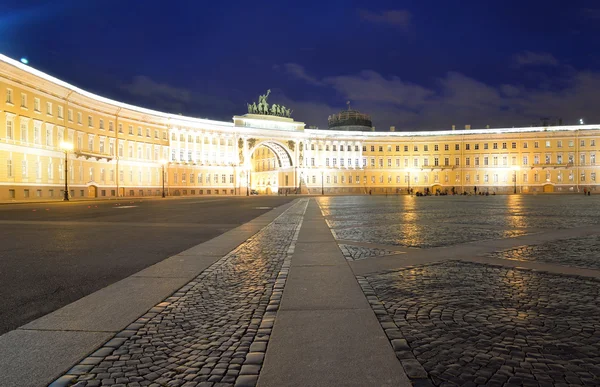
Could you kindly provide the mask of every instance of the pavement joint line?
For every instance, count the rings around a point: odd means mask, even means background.
[[[15,331],[29,331],[50,332],[76,332],[97,333],[115,333],[120,331],[118,330],[92,330],[70,329],[51,329],[35,328],[37,329],[18,327],[20,328],[15,329]]]
[[[170,306],[185,297],[191,289],[203,279],[214,275],[221,270],[220,263],[241,253],[245,243],[251,242],[251,237],[245,242],[240,244],[219,260],[214,263],[152,308],[146,313],[119,332],[102,346],[61,374],[54,382],[58,384],[65,380],[69,383],[75,382],[77,378],[89,372],[93,372],[93,367],[88,366],[84,363],[86,359],[98,353],[106,362],[112,353],[117,353],[124,342],[130,339],[135,339],[142,329],[155,317],[168,312]],[[303,207],[299,221],[295,225],[295,229],[281,266],[278,272],[270,297],[269,304],[261,319],[257,335],[255,335],[244,363],[250,365],[257,366],[254,372],[255,378],[254,383],[258,378],[258,373],[262,365],[269,339],[271,329],[274,324],[279,306],[280,298],[285,286],[291,265],[291,259],[294,252],[294,247],[297,240],[309,199],[296,199],[284,211],[265,227],[259,230],[254,234],[253,238],[258,238],[259,234],[267,233],[268,228],[278,229],[278,221],[298,207]],[[120,338],[126,339],[120,344],[109,350],[105,347],[111,342]],[[263,347],[260,357],[258,352],[252,352],[252,347]],[[157,379],[153,376],[150,381],[158,381],[162,384],[166,380]],[[248,374],[241,373],[240,377],[246,381]],[[224,373],[215,373],[215,375],[223,375]],[[83,378],[83,382],[89,378]]]

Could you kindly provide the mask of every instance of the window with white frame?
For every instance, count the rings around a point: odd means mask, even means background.
[[[8,89],[7,87],[6,92],[6,103],[11,104],[13,103],[13,93],[12,89]]]

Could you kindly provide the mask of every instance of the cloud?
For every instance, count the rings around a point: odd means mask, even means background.
[[[340,102],[336,107],[324,103],[287,100],[286,105],[295,109],[294,118],[322,127],[327,128],[327,116],[345,108],[344,101],[352,100],[352,107],[371,115],[378,130],[386,130],[392,125],[401,130],[426,130],[449,129],[453,124],[460,128],[469,123],[473,128],[482,128],[488,125],[495,127],[527,126],[539,124],[542,117],[554,119],[563,118],[565,123],[576,123],[579,117],[585,117],[587,122],[600,122],[600,113],[595,106],[596,92],[600,87],[600,72],[568,71],[563,73],[551,89],[541,84],[532,88],[517,84],[491,85],[458,72],[449,72],[428,86],[405,81],[395,76],[387,77],[370,69],[352,75],[332,76],[317,81],[332,89]]]
[[[416,101],[422,100],[432,93],[424,87],[403,81],[399,78],[394,76],[387,80],[381,75],[375,71],[368,70],[360,72],[358,75],[350,76],[344,76],[328,77],[324,79],[324,82],[334,87],[336,90],[344,95],[346,99],[395,104],[410,106]]]
[[[164,83],[159,83],[154,81],[148,77],[142,75],[134,76],[132,83],[128,84],[122,86],[122,89],[135,96],[149,98],[168,98],[176,101],[185,102],[189,102],[191,93],[187,90],[174,87]]]
[[[533,66],[558,66],[559,64],[558,60],[550,53],[539,52],[525,51],[520,53],[519,53],[514,56],[514,63],[516,67]]]
[[[303,80],[310,84],[317,85],[322,85],[322,83],[314,77],[307,74],[303,66],[295,63],[287,63],[283,65],[285,72],[289,74],[298,79]],[[277,69],[280,67],[276,66],[275,69]]]
[[[210,112],[211,118],[226,117],[231,115],[239,105],[234,103],[229,99],[220,97],[216,95],[204,94],[198,93],[188,89],[175,87],[165,83],[157,82],[146,76],[138,75],[132,79],[131,83],[122,86],[119,88],[134,99],[130,103],[166,112],[187,114],[195,116],[199,113],[203,114]]]
[[[386,24],[399,27],[406,29],[410,27],[411,23],[412,15],[409,11],[405,10],[392,10],[377,12],[362,9],[358,11],[359,17],[363,20],[373,23],[380,24]]]
[[[581,10],[582,15],[586,18],[592,21],[600,21],[600,9],[586,8],[585,8]]]

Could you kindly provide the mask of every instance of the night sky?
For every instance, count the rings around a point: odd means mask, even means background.
[[[352,107],[371,115],[377,130],[388,130],[392,124],[399,130],[449,129],[451,125],[481,127],[537,126],[542,118],[574,125],[582,117],[586,123],[600,123],[600,1],[505,0],[501,1],[448,0],[444,1],[257,1],[57,0],[51,1],[3,0],[0,4],[0,52],[15,59],[28,58],[29,65],[89,91],[135,105],[197,117],[230,121],[233,115],[246,113],[246,105],[271,88],[270,103],[283,104],[293,109],[292,117],[313,126],[326,127],[327,116],[345,108],[348,99]]]

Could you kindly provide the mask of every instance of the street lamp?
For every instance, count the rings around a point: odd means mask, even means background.
[[[321,168],[320,170],[322,179],[321,180],[321,195],[324,195],[324,169]]]
[[[248,165],[246,168],[246,173],[247,191],[246,190],[247,195],[245,196],[249,196],[250,194],[250,173],[251,169]]]
[[[69,201],[68,182],[68,152],[73,150],[74,148],[72,143],[66,142],[64,142],[64,141],[60,143],[60,149],[64,150],[65,156],[65,177],[64,175],[65,181],[64,196],[63,200],[65,201]]]
[[[518,165],[515,165],[511,167],[513,169],[514,177],[513,175],[514,183],[514,189],[513,193],[516,194],[517,192],[517,171],[521,169],[520,168]]]
[[[165,193],[165,165],[167,164],[167,160],[162,159],[160,162],[162,166],[162,198],[165,198],[166,194]]]

